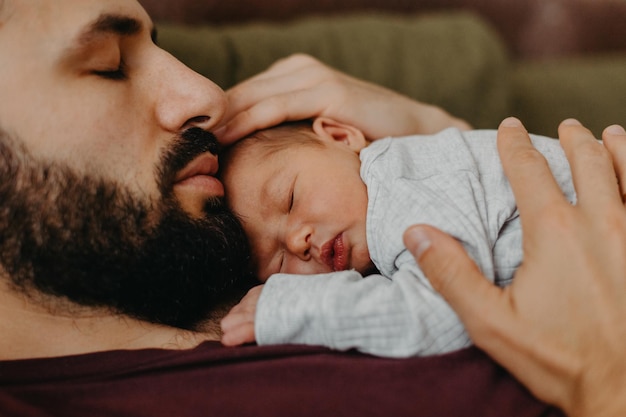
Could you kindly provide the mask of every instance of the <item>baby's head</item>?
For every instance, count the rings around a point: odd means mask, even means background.
[[[318,118],[311,122],[290,123],[258,132],[236,143],[221,156],[221,174],[230,208],[239,216],[251,244],[256,271],[263,282],[274,273],[314,274],[350,269],[365,273],[372,269],[366,238],[367,190],[360,176],[360,161],[358,153],[367,144],[363,134],[356,128],[325,118]]]

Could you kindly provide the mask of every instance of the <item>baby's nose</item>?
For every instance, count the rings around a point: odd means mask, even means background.
[[[302,227],[294,228],[291,232],[287,238],[286,244],[288,251],[302,260],[308,261],[311,256],[310,252],[311,244],[310,244],[312,232],[309,227],[303,226]]]

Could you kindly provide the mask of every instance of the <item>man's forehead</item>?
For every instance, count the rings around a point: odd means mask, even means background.
[[[122,36],[132,36],[146,30],[155,36],[152,21],[138,2],[132,0],[0,0],[0,26],[2,38],[9,42],[7,46],[10,50],[15,44],[15,38],[20,39],[21,50],[42,54],[50,57],[75,51],[87,45],[88,41],[112,34]],[[42,37],[47,40],[41,43]]]
[[[127,16],[150,23],[146,26],[151,27],[152,22],[139,2],[134,0],[21,0],[0,0],[0,25],[15,17],[20,20],[55,21],[63,20],[70,23],[72,27],[82,26],[100,15],[114,15]]]

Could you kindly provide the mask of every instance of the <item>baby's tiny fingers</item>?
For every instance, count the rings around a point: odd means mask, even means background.
[[[236,326],[224,332],[221,341],[223,345],[228,346],[237,346],[242,345],[247,343],[251,343],[255,342],[254,323],[246,323]]]

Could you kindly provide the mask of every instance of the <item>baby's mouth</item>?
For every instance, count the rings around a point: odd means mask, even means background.
[[[321,257],[324,263],[333,271],[341,271],[346,269],[347,263],[346,251],[344,246],[343,233],[341,233],[327,242],[322,246]]]

